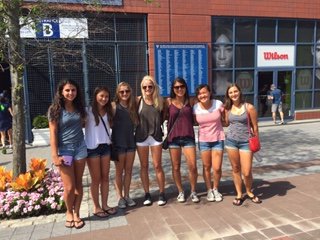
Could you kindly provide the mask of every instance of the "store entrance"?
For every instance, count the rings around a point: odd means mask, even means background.
[[[283,95],[282,99],[283,107],[283,112],[285,117],[291,116],[292,111],[291,110],[292,94],[291,96],[292,90],[292,71],[280,70],[282,71],[262,71],[258,72],[258,117],[261,118],[271,117],[272,116],[271,112],[271,108],[272,102],[268,100],[268,96],[270,92],[270,86],[273,84],[282,91]]]

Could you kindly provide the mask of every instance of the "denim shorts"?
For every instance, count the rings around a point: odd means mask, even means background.
[[[219,141],[211,142],[198,142],[199,151],[202,152],[200,151],[211,150],[223,150],[224,148],[224,140],[217,140]]]
[[[136,150],[136,148],[126,148],[116,147],[117,149],[117,153],[119,154],[123,154],[129,152],[135,152]]]
[[[242,151],[251,152],[251,149],[250,151],[248,140],[244,141],[238,141],[233,139],[227,138],[226,137],[225,143],[225,147],[228,149],[239,149],[237,150]]]
[[[173,148],[188,147],[195,147],[195,139],[191,137],[187,136],[185,137],[174,137],[171,142],[168,142],[168,144],[169,148]]]
[[[109,145],[105,143],[106,144],[99,144],[97,148],[93,149],[89,149],[87,150],[88,154],[88,157],[91,158],[96,157],[98,156],[103,157],[107,155],[110,155],[110,147]]]
[[[80,142],[75,144],[67,144],[58,147],[58,154],[59,156],[66,155],[73,156],[73,160],[78,160],[86,158],[88,154],[87,153],[87,147],[85,142],[84,140]]]

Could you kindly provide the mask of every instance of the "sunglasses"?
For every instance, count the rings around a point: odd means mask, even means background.
[[[180,85],[178,86],[177,86],[172,87],[176,90],[181,89],[185,89],[185,85]]]
[[[127,93],[127,94],[131,92],[130,90],[123,90],[118,92],[121,94]]]
[[[145,91],[148,87],[148,89],[153,89],[153,86],[151,85],[147,85],[149,86],[144,86],[142,87]]]

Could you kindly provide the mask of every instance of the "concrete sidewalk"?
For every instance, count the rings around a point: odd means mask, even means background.
[[[182,205],[176,202],[177,191],[171,176],[171,165],[168,151],[163,151],[163,166],[166,176],[166,194],[169,200],[167,205],[163,207],[157,206],[156,202],[158,195],[154,172],[150,167],[151,192],[155,202],[151,207],[142,207],[143,192],[139,175],[139,163],[137,156],[134,164],[132,180],[131,195],[138,203],[136,207],[123,210],[119,209],[117,215],[103,219],[92,217],[92,205],[89,195],[89,188],[90,178],[86,168],[83,180],[84,184],[84,196],[81,208],[81,215],[86,222],[86,226],[80,230],[64,228],[64,214],[60,214],[15,220],[0,220],[0,233],[1,239],[42,239],[46,238],[67,239],[87,239],[91,238],[102,239],[265,239],[274,239],[284,236],[288,236],[292,239],[320,239],[320,203],[320,195],[317,188],[320,178],[320,121],[302,121],[300,122],[290,122],[285,125],[274,125],[259,123],[262,148],[260,152],[264,159],[262,163],[254,161],[253,165],[255,194],[259,195],[264,202],[258,206],[247,199],[241,207],[232,206],[232,201],[235,195],[228,158],[224,154],[223,167],[223,175],[219,189],[224,196],[224,201],[219,203],[209,203],[206,199],[206,192],[202,176],[202,167],[201,160],[198,154],[198,192],[202,200],[198,205],[188,201]],[[51,155],[49,147],[36,148],[28,145],[27,152],[27,159],[34,157],[46,158],[51,166]],[[111,163],[109,205],[114,206],[118,205],[113,185],[114,167]],[[183,158],[181,170],[186,193],[190,193],[187,177],[187,169]],[[12,155],[1,155],[0,163],[10,169]]]

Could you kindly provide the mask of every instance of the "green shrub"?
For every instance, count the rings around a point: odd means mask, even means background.
[[[48,120],[46,116],[44,115],[39,115],[35,117],[34,116],[32,123],[33,127],[38,129],[41,128],[48,128],[49,124],[48,126]]]

